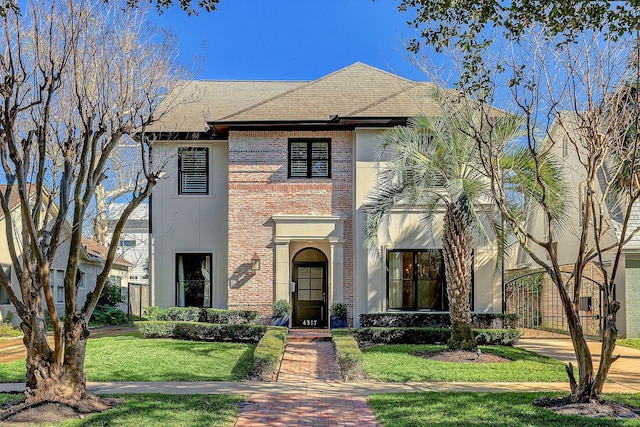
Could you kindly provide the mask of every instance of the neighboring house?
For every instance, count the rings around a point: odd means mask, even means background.
[[[80,254],[81,259],[79,268],[82,276],[79,286],[78,301],[80,305],[84,303],[87,293],[94,288],[98,275],[102,268],[104,258],[94,249],[91,241],[83,241],[83,249]],[[69,242],[64,240],[60,244],[55,258],[51,266],[51,284],[57,308],[62,315],[64,308],[64,275],[68,260]],[[19,295],[18,280],[9,253],[6,232],[5,216],[0,209],[0,265],[11,278],[14,289]],[[20,203],[16,191],[12,192],[9,202],[14,224],[21,226],[19,203]],[[8,297],[2,288],[0,288],[0,315],[4,318],[9,311],[16,313],[13,305],[9,302]],[[121,259],[114,265],[113,274],[117,276],[121,276],[126,278],[129,266],[126,260]],[[4,194],[6,186],[0,184],[0,188]],[[20,249],[20,243],[16,242],[16,248]],[[15,321],[19,320],[16,315]]]
[[[124,302],[118,307],[126,314],[129,310],[128,300],[129,292],[129,276],[132,265],[128,260],[117,254],[116,254],[108,279],[113,284],[120,287]],[[84,249],[90,260],[96,266],[96,279],[92,282],[94,285],[97,280],[97,275],[101,271],[107,256],[108,248],[93,240],[83,238],[82,243]]]
[[[127,293],[129,300],[128,305],[129,313],[137,316],[141,315],[144,308],[150,305],[149,274],[149,203],[143,203],[133,211],[126,222],[119,240],[117,254],[131,263]],[[127,203],[110,203],[107,213],[108,234],[106,238],[111,239],[111,234]]]
[[[149,203],[143,203],[136,208],[131,214],[126,222],[119,240],[117,254],[128,261],[132,266],[129,273],[129,283],[137,285],[147,285],[149,281],[148,269],[149,245]],[[126,203],[111,203],[108,208],[107,215],[107,221],[109,232],[107,236],[110,240],[112,231],[127,205]]]
[[[558,142],[554,147],[557,151],[558,158],[563,161],[568,188],[573,189],[568,195],[567,203],[569,210],[567,217],[568,221],[563,225],[563,233],[557,241],[558,262],[569,275],[576,259],[579,243],[580,211],[584,202],[583,197],[586,191],[584,167],[580,165],[577,154],[570,144],[567,132],[576,133],[576,122],[569,113],[563,113],[563,126],[556,119],[549,131],[549,137]],[[624,246],[619,268],[615,280],[616,299],[622,303],[617,315],[617,325],[619,334],[624,337],[640,337],[640,257],[640,233]],[[615,250],[603,253],[603,263],[594,262],[586,267],[582,291],[580,297],[580,314],[585,332],[591,335],[600,335],[602,324],[602,302],[599,284],[602,280],[602,268],[611,271]],[[567,330],[567,324],[559,313],[561,306],[551,280],[545,280],[541,289],[540,316],[542,325],[549,328]],[[609,199],[605,209],[605,225],[607,232],[601,245],[608,246],[620,240],[621,226],[613,204],[613,199]],[[519,274],[525,274],[537,266],[524,251],[517,247],[515,260],[507,269]],[[528,223],[529,231],[539,236],[546,232],[546,225],[538,211]],[[640,225],[640,205],[635,204],[629,222],[629,230],[637,229]],[[535,254],[543,259],[548,259],[546,253],[538,248]],[[604,188],[603,176],[601,172],[598,176],[599,189]],[[589,246],[593,246],[593,242],[589,242]]]
[[[328,326],[328,308],[332,302],[343,301],[348,305],[350,321],[358,326],[361,313],[426,310],[445,313],[448,309],[441,251],[441,213],[431,222],[419,221],[419,212],[395,209],[388,228],[381,231],[380,255],[364,250],[367,194],[375,187],[377,171],[385,164],[378,161],[379,136],[390,127],[406,124],[410,116],[439,114],[432,84],[404,79],[358,62],[319,79],[306,82],[268,81],[188,81],[176,101],[180,106],[151,130],[157,133],[153,153],[155,162],[167,162],[164,178],[155,186],[150,204],[152,306],[198,306],[257,310],[264,319],[270,316],[272,303],[283,298],[293,304],[292,326]],[[501,312],[503,297],[495,244],[478,245],[474,252],[473,310],[479,312]]]

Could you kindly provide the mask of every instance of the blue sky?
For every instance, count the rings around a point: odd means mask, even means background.
[[[249,80],[309,80],[317,78],[359,61],[410,79],[425,80],[425,75],[406,59],[410,55],[403,46],[413,33],[406,23],[411,16],[398,12],[396,0],[257,0],[220,0],[218,11],[208,13],[203,11],[197,16],[189,16],[175,6],[159,16],[153,11],[149,19],[179,35],[182,63],[192,64],[194,57],[204,57],[204,61],[197,79]]]

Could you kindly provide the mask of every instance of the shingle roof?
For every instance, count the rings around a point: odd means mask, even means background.
[[[148,130],[158,132],[196,132],[208,130],[207,121],[214,120],[221,118],[301,85],[304,82],[282,81],[193,81],[184,81],[174,92],[167,97],[170,101],[172,107],[168,113],[164,115],[152,126]]]
[[[17,185],[14,185],[11,192],[8,202],[9,208],[11,211],[17,207],[20,203],[20,198],[18,193],[18,189]],[[27,191],[30,197],[35,190],[35,185],[31,184],[27,184]],[[0,184],[0,193],[3,197],[7,190],[7,184]],[[4,213],[0,207],[0,218],[4,218]]]
[[[308,120],[328,120],[330,116],[337,115],[341,117],[407,117],[422,113],[427,114],[434,111],[435,104],[432,97],[434,84],[415,82],[358,62],[321,78],[299,86],[272,98],[229,115],[215,122],[303,121]]]
[[[95,241],[86,238],[82,238],[82,244],[87,253],[92,256],[100,259],[105,260],[108,252],[108,248]],[[133,266],[130,262],[119,255],[116,254],[114,260],[114,266],[117,265],[128,267]]]
[[[166,97],[175,107],[148,130],[159,132],[202,132],[208,129],[207,124],[277,122],[328,121],[330,116],[361,118],[367,117],[404,118],[422,114],[437,114],[440,108],[434,98],[435,84],[412,81],[359,62],[312,81],[185,81],[174,94]]]

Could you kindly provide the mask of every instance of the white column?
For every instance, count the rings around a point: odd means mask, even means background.
[[[289,248],[290,240],[286,239],[275,239],[275,246],[275,300],[284,299],[291,302],[290,297],[289,283],[291,279],[290,270],[290,259]]]
[[[344,298],[344,240],[330,240],[330,256],[331,258],[329,274],[330,302],[343,302]]]

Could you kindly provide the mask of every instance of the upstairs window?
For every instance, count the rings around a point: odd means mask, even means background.
[[[330,140],[302,140],[294,139],[289,141],[289,178],[307,178],[322,177],[327,178],[331,176],[330,165]]]
[[[208,148],[204,147],[189,147],[187,148],[179,148],[178,155],[179,194],[208,194]]]

